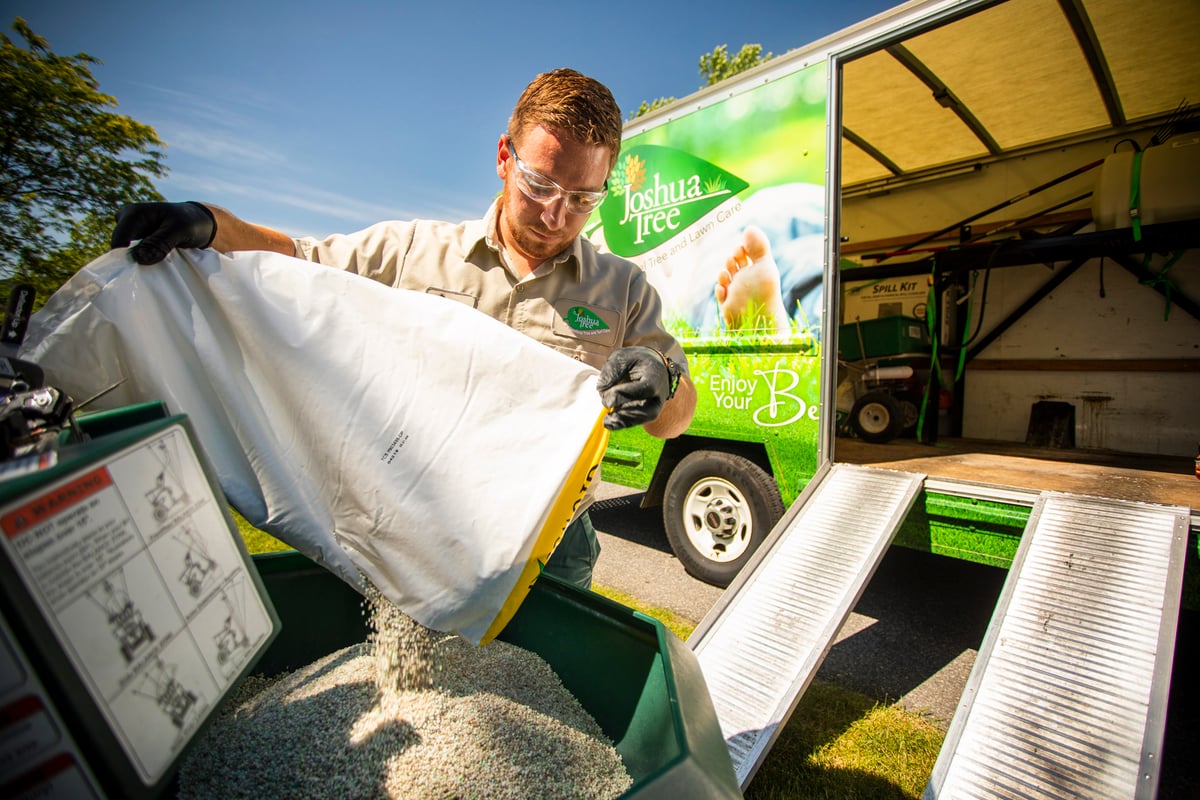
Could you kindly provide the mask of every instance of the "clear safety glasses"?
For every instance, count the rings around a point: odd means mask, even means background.
[[[608,192],[608,182],[606,181],[603,190],[597,192],[581,191],[570,191],[563,188],[551,179],[526,166],[517,154],[511,137],[507,137],[507,144],[516,166],[516,183],[524,195],[532,201],[542,204],[549,204],[561,196],[565,198],[567,212],[574,214],[588,214],[597,208],[605,198]]]

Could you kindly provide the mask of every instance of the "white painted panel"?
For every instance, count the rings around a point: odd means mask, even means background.
[[[1031,407],[1040,400],[1070,402],[1075,408],[1075,438],[1077,447],[1139,453],[1194,456],[1198,433],[1200,378],[1197,374],[1152,372],[1055,372],[968,370],[965,378],[963,434],[966,438],[1021,442],[1026,441]]]
[[[1200,358],[1200,322],[1178,307],[1168,309],[1166,299],[1114,262],[1106,259],[1088,262],[1025,315],[981,354],[980,358],[1025,359],[1129,359]],[[1041,265],[994,270],[990,276],[984,318],[984,330],[991,330],[1052,276],[1052,271]],[[1166,273],[1174,284],[1173,296],[1183,295],[1200,302],[1200,253],[1190,251]],[[1156,254],[1151,261],[1150,271],[1157,273],[1166,262],[1166,256]],[[978,297],[972,318],[978,320]]]

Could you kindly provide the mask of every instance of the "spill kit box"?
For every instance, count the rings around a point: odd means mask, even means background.
[[[894,315],[876,319],[858,320],[841,325],[839,329],[839,354],[842,359],[851,361],[895,355],[928,352],[930,348],[930,339],[926,325],[922,320],[902,315]]]
[[[871,320],[894,316],[924,317],[929,296],[929,284],[926,278],[914,276],[892,277],[858,281],[852,279],[853,273],[848,270],[844,283],[842,298],[842,321],[848,323],[858,320]]]

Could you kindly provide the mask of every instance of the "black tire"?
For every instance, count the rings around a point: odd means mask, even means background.
[[[922,393],[913,391],[902,391],[895,394],[899,406],[902,423],[899,436],[910,437],[915,435],[919,421],[920,409],[923,399]]]
[[[864,441],[872,443],[885,443],[897,437],[901,432],[904,422],[904,416],[899,403],[888,391],[877,390],[866,393],[856,401],[851,412],[850,423],[855,434]]]
[[[696,451],[685,456],[673,469],[667,481],[663,506],[664,526],[670,546],[689,574],[709,584],[721,587],[727,587],[781,517],[784,510],[777,484],[771,475],[753,462],[741,456],[720,451]]]

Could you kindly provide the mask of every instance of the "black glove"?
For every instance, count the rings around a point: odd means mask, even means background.
[[[118,212],[110,243],[111,248],[126,247],[134,240],[142,240],[129,252],[136,262],[143,265],[159,263],[175,248],[207,248],[216,236],[216,222],[211,210],[199,203],[190,201],[177,203],[137,203],[124,205]]]
[[[610,430],[616,430],[653,421],[658,417],[671,394],[673,379],[664,356],[657,351],[647,347],[635,346],[617,349],[610,356],[601,370],[597,384],[604,406],[612,410],[604,417],[604,426]]]

